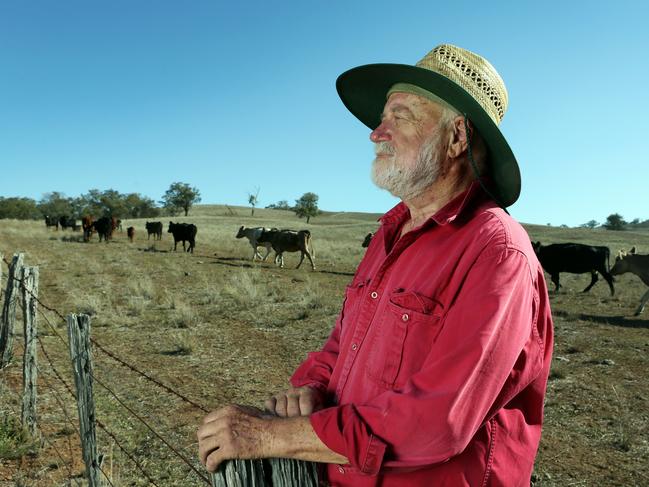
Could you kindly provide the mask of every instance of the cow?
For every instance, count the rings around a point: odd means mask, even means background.
[[[70,228],[73,230],[78,230],[78,226],[75,219],[71,217],[65,216],[61,216],[59,219],[59,223],[62,229],[65,230],[66,228]]]
[[[622,250],[618,254],[613,266],[610,271],[611,275],[618,275],[629,272],[639,276],[643,283],[649,286],[649,255],[644,255],[636,254],[636,250],[634,246],[628,253]],[[639,316],[644,309],[645,305],[649,299],[649,289],[641,298],[640,303],[633,316]]]
[[[83,216],[82,218],[83,238],[84,242],[88,242],[94,230],[93,224],[94,220],[92,216]]]
[[[102,217],[92,223],[91,228],[98,233],[100,243],[102,239],[107,243],[112,238],[112,234],[114,229],[113,224],[113,219],[110,217]]]
[[[58,232],[59,225],[59,221],[60,220],[55,217],[53,217],[45,215],[44,217],[45,221],[45,224],[47,228],[54,226]]]
[[[264,230],[257,242],[261,244],[270,242],[275,254],[274,262],[280,265],[280,269],[284,267],[283,252],[301,252],[300,260],[295,269],[299,268],[303,261],[305,255],[310,259],[312,270],[316,269],[313,261],[314,253],[311,241],[311,235],[309,230],[302,230],[298,231],[270,229],[272,230]]]
[[[149,240],[151,235],[154,234],[154,240],[161,240],[162,236],[163,229],[163,225],[161,221],[154,222],[150,222],[146,221],[145,226],[148,236],[147,240]]]
[[[133,241],[135,234],[135,228],[131,226],[127,228],[127,236],[130,242],[134,242]]]
[[[532,242],[533,248],[544,270],[551,276],[551,280],[555,285],[555,293],[560,289],[559,276],[561,272],[566,272],[578,274],[591,272],[591,283],[581,292],[588,292],[598,280],[598,271],[607,282],[612,296],[615,292],[613,284],[614,279],[609,272],[609,248],[604,246],[593,246],[575,243],[563,243],[544,246],[539,242]]]
[[[111,217],[111,225],[112,229],[111,233],[111,237],[112,239],[112,234],[115,230],[119,229],[120,233],[122,230],[122,220],[114,217]]]
[[[374,235],[372,232],[369,232],[365,237],[361,245],[364,249],[365,248],[369,247],[369,245]]]
[[[195,245],[195,237],[197,233],[197,228],[194,224],[180,223],[174,223],[170,221],[169,223],[168,232],[173,234],[174,242],[174,251],[176,251],[178,241],[182,241],[183,245],[183,250],[193,253]],[[185,250],[185,241],[189,241],[189,247]]]
[[[253,249],[253,253],[252,260],[254,261],[257,256],[261,261],[265,261],[272,249],[272,245],[270,241],[260,243],[259,239],[264,231],[268,232],[274,229],[261,227],[247,228],[242,225],[239,229],[236,235],[237,239],[245,237],[249,240],[249,242]],[[262,246],[266,248],[266,255],[262,258],[260,253],[258,252],[257,248]]]

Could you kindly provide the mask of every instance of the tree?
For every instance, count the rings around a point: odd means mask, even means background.
[[[315,217],[322,212],[318,208],[317,203],[319,198],[316,194],[311,192],[307,192],[301,196],[297,201],[296,199],[296,204],[293,210],[299,218],[307,217],[307,223],[309,223],[311,217]]]
[[[260,189],[258,187],[255,194],[249,193],[248,194],[248,202],[251,206],[251,216],[255,216],[254,215],[255,208],[258,202],[258,196]]]
[[[287,201],[288,200],[281,200],[276,203],[271,204],[265,207],[268,209],[290,210],[292,210]]]
[[[57,192],[53,192],[44,194],[42,199],[38,202],[38,208],[44,216],[46,216],[58,218],[62,216],[76,216],[74,213],[74,207],[72,198],[67,198],[63,193]]]
[[[624,230],[626,223],[621,215],[617,213],[608,216],[606,222],[602,225],[608,230],[613,230],[617,231]]]
[[[200,193],[198,189],[189,185],[189,184],[178,182],[173,182],[163,196],[161,202],[167,211],[174,215],[177,211],[184,210],[186,217],[193,204],[201,201]]]
[[[592,229],[598,226],[599,226],[599,222],[598,222],[595,220],[591,220],[581,225],[582,228],[588,228]]]
[[[13,197],[5,198],[0,196],[0,219],[37,219],[43,217],[37,206],[36,201],[30,198],[24,197]]]

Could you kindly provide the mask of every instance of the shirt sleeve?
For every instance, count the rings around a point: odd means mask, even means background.
[[[422,367],[403,387],[383,393],[364,404],[346,405],[325,409],[312,414],[311,423],[317,435],[331,449],[347,457],[352,466],[366,473],[374,473],[384,467],[416,467],[443,462],[463,451],[479,428],[540,374],[543,364],[543,345],[536,328],[539,294],[538,287],[526,256],[517,250],[499,248],[499,252],[481,256],[471,270],[444,318],[443,326]]]

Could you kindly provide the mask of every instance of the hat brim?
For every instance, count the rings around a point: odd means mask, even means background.
[[[520,170],[512,150],[498,127],[480,105],[467,91],[446,77],[428,69],[399,64],[370,64],[351,69],[340,75],[336,82],[336,88],[342,101],[349,111],[373,131],[381,123],[381,116],[389,89],[396,83],[408,83],[418,86],[440,97],[466,116],[471,121],[485,141],[489,152],[489,175],[495,187],[496,196],[503,207],[511,206],[519,197],[521,188]]]

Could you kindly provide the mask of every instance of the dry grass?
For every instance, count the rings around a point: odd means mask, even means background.
[[[376,215],[326,214],[307,224],[290,213],[277,210],[257,210],[251,219],[249,209],[202,205],[188,218],[172,218],[198,225],[197,245],[194,255],[170,251],[174,243],[165,229],[162,241],[147,240],[143,219],[122,223],[137,228],[134,243],[118,232],[110,243],[80,242],[78,233],[47,230],[41,222],[4,221],[0,228],[0,250],[8,259],[15,250],[26,251],[26,263],[40,265],[42,300],[63,312],[86,312],[92,315],[92,337],[111,351],[209,410],[230,402],[259,405],[268,394],[283,388],[294,367],[326,338],[338,312],[344,290],[363,254],[360,244],[365,234],[376,229]],[[649,387],[645,376],[649,363],[649,315],[630,317],[646,287],[634,276],[620,276],[616,283],[616,297],[609,297],[607,284],[599,282],[588,295],[580,294],[590,277],[561,275],[564,290],[551,296],[556,323],[555,357],[547,394],[546,425],[534,477],[534,486],[593,485],[644,485],[649,472]],[[27,456],[18,461],[0,457],[0,485],[59,486],[83,471],[77,433],[66,417],[76,418],[75,403],[55,375],[47,358],[39,357],[44,382],[40,385],[39,406],[43,435],[48,439],[35,458]],[[125,368],[96,348],[93,363],[98,380],[113,386],[120,400],[143,417],[197,466],[195,429],[204,413]],[[108,392],[96,385],[97,416],[136,457],[160,486],[191,486],[203,483]],[[233,238],[241,225],[307,229],[312,232],[318,270],[314,273],[306,263],[296,271],[299,254],[286,254],[286,269],[251,261],[252,250],[247,241]],[[549,242],[570,241],[610,245],[612,253],[636,243],[641,253],[649,253],[649,234],[529,226],[531,239]],[[64,324],[53,313],[45,313],[53,328],[39,317],[40,335],[54,366],[68,384],[72,384]],[[99,442],[107,470],[115,486],[148,484],[111,438],[100,431]],[[0,373],[0,413],[13,418],[20,409],[15,395],[21,390],[21,336],[16,337],[16,363]]]

